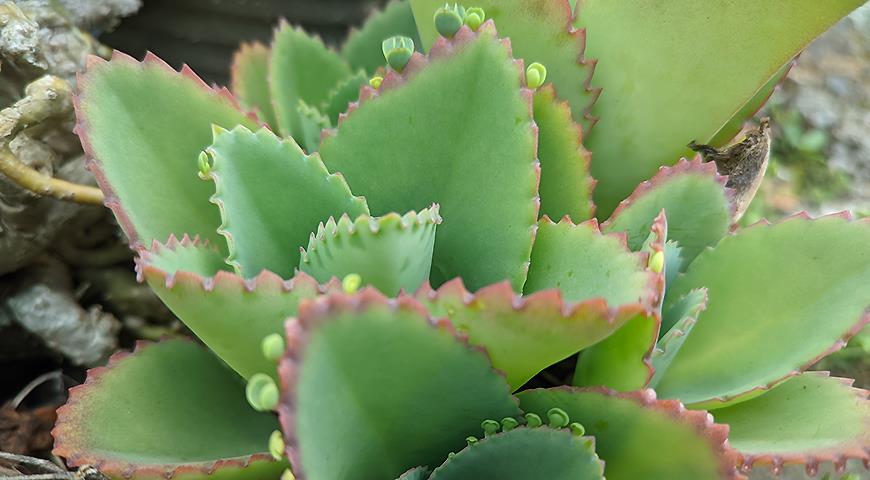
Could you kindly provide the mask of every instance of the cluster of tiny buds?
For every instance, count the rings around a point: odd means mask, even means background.
[[[486,18],[485,11],[479,7],[471,7],[467,9],[455,2],[453,5],[447,4],[436,10],[434,17],[435,28],[439,34],[447,38],[452,38],[464,24],[473,30],[477,30]]]
[[[523,424],[529,428],[538,428],[545,424],[539,415],[534,413],[527,413],[519,420],[513,417],[509,417],[503,418],[500,422],[495,420],[490,419],[484,420],[481,424],[485,437],[491,436],[500,432],[508,432]],[[547,426],[554,429],[559,429],[566,428],[570,430],[571,434],[579,437],[585,435],[585,428],[579,422],[571,422],[567,413],[562,408],[554,407],[547,412]],[[475,444],[480,440],[476,437],[470,436],[465,439],[469,447]],[[451,452],[450,456],[455,455]]]

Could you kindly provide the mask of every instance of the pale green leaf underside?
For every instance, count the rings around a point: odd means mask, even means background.
[[[540,221],[531,259],[531,265],[524,289],[525,294],[552,288],[559,288],[567,301],[577,301],[599,297],[603,298],[612,306],[645,301],[651,294],[651,274],[645,270],[646,266],[642,261],[642,257],[627,250],[619,237],[612,235],[602,235],[594,223],[573,224],[566,220],[555,223],[546,218]]]
[[[533,227],[537,216],[535,142],[528,102],[520,93],[520,77],[505,49],[488,34],[484,34],[447,58],[439,58],[415,74],[404,85],[392,88],[363,103],[342,122],[333,136],[324,138],[320,152],[327,167],[343,174],[356,193],[365,196],[374,215],[411,210],[439,202],[444,223],[438,228],[431,279],[436,285],[460,275],[472,289],[509,278],[517,289],[522,285],[531,247]]]
[[[282,140],[266,129],[253,132],[241,126],[229,131],[217,129],[213,145],[207,149],[213,163],[210,174],[215,192],[211,199],[220,209],[222,217],[221,233],[226,237],[230,250],[228,261],[240,275],[246,278],[254,277],[264,269],[275,273],[284,278],[292,277],[300,258],[299,249],[306,245],[310,233],[316,229],[319,222],[331,216],[337,217],[346,213],[355,216],[369,213],[364,199],[353,196],[344,180],[340,176],[330,174],[316,155],[307,155],[290,139]]]
[[[262,119],[268,123],[272,128],[277,129],[277,124],[271,98],[268,82],[270,53],[268,48],[258,42],[251,44],[243,44],[234,55],[233,62],[230,70],[231,82],[233,91],[243,105],[248,108],[256,110]]]
[[[533,412],[545,418],[549,408],[559,407],[567,413],[571,421],[582,423],[588,435],[595,438],[597,453],[606,464],[605,475],[608,480],[635,480],[645,478],[654,479],[689,480],[727,478],[721,475],[722,464],[719,455],[726,432],[713,432],[715,428],[696,418],[690,419],[674,405],[651,400],[645,392],[637,392],[620,396],[597,390],[556,388],[530,390],[519,393],[521,408],[526,412]],[[705,415],[694,411],[692,415]]]
[[[564,302],[560,292],[552,290],[531,295],[518,299],[508,285],[503,283],[482,289],[472,297],[457,281],[445,285],[435,294],[428,290],[421,290],[417,296],[435,317],[447,317],[456,328],[468,335],[469,342],[486,349],[495,368],[504,373],[512,389],[517,389],[542,370],[603,339],[624,325],[633,315],[632,308],[617,312],[609,310],[619,307],[594,300],[580,305]]]
[[[705,144],[744,107],[781,67],[798,53],[812,40],[865,0],[819,2],[815,0],[780,0],[761,2],[754,0],[730,0],[713,3],[682,0],[662,3],[656,0],[617,2],[606,0],[579,0],[576,9],[576,27],[587,29],[587,57],[598,59],[592,86],[604,88],[592,110],[601,119],[587,136],[587,147],[594,152],[593,175],[600,182],[594,194],[599,213],[607,215],[637,183],[653,174],[658,166],[673,163],[689,153],[686,144],[693,139]]]
[[[191,264],[185,257],[215,256],[211,250],[204,251],[202,246],[188,244],[171,247],[162,247],[142,254],[138,267],[141,276],[175,315],[232,368],[245,378],[260,372],[275,376],[275,362],[264,358],[259,344],[266,335],[283,332],[283,323],[287,318],[296,314],[299,303],[303,300],[313,298],[322,292],[315,281],[307,276],[298,276],[291,282],[285,282],[272,273],[263,273],[247,283],[240,277],[225,271],[219,272],[212,278],[190,271],[172,271],[168,267]]]
[[[351,75],[351,69],[337,53],[327,48],[319,38],[313,38],[300,29],[282,23],[275,34],[271,48],[270,79],[269,83],[274,107],[281,133],[299,139],[302,134],[302,121],[298,112],[298,101],[302,100],[310,105],[319,105],[327,99],[330,92],[341,80]],[[306,149],[311,146],[303,145]]]
[[[115,358],[106,370],[94,372],[84,386],[72,392],[70,402],[59,411],[59,421],[55,434],[57,451],[76,462],[98,464],[103,472],[119,479],[127,468],[152,468],[161,473],[181,468],[172,478],[203,478],[214,461],[227,459],[225,465],[215,471],[214,478],[253,479],[277,476],[286,466],[286,462],[274,462],[264,459],[269,433],[278,427],[275,416],[256,412],[246,403],[243,383],[207,349],[187,340],[170,340],[140,347],[132,354]],[[244,469],[245,457],[260,453],[258,460]],[[143,478],[148,474],[136,474],[134,469],[134,477]]]
[[[341,56],[355,69],[362,69],[371,75],[378,68],[386,64],[381,47],[382,41],[393,36],[400,35],[412,38],[418,50],[422,47],[417,30],[412,10],[409,2],[405,0],[393,0],[384,9],[372,15],[365,21],[360,29],[352,32],[341,49]]]
[[[837,455],[854,454],[870,447],[870,406],[866,392],[852,388],[847,380],[829,377],[821,372],[807,372],[790,379],[763,395],[740,404],[712,411],[717,422],[728,424],[730,428],[729,441],[732,447],[747,455],[789,458],[832,457]]]
[[[696,323],[698,316],[706,307],[707,291],[702,288],[691,291],[676,303],[663,313],[663,322],[660,333],[661,337],[654,350],[651,359],[654,375],[650,382],[650,387],[654,389],[677,354]]]
[[[112,62],[92,65],[81,81],[78,114],[82,139],[96,160],[110,189],[108,200],[112,202],[114,195],[120,201],[122,212],[114,209],[121,225],[133,244],[149,246],[153,240],[165,242],[171,234],[199,235],[225,252],[225,241],[216,233],[220,220],[218,209],[207,202],[213,187],[197,179],[197,156],[211,141],[211,125],[216,124],[228,128],[241,124],[253,129],[257,125],[225,99],[192,77],[179,75],[153,56],[141,64],[118,54]]]
[[[543,426],[536,428],[520,427],[510,431],[489,436],[457,453],[433,471],[430,480],[456,480],[479,479],[526,480],[535,478],[553,480],[602,480],[603,465],[595,454],[593,438],[574,436],[566,429],[558,430]]]
[[[413,307],[388,308],[384,299],[354,310],[334,309],[314,318],[304,313],[299,321],[305,326],[307,341],[297,357],[295,367],[294,433],[298,442],[302,465],[308,478],[341,479],[374,479],[395,478],[415,465],[439,465],[449,452],[461,450],[467,436],[479,433],[481,420],[519,415],[519,410],[503,379],[492,370],[485,356],[457,340],[449,330],[433,326]]]
[[[812,220],[796,217],[775,225],[750,227],[723,239],[715,248],[700,255],[684,274],[675,280],[667,302],[673,302],[692,289],[704,286],[709,290],[709,305],[656,389],[662,397],[680,399],[686,403],[699,403],[722,397],[727,399],[779,381],[795,370],[806,366],[838,344],[844,336],[856,329],[870,304],[870,291],[866,287],[870,282],[870,225],[865,221],[851,222],[840,217],[833,216]],[[722,406],[713,401],[709,406]]]
[[[415,292],[429,278],[437,224],[441,221],[436,205],[418,212],[410,212],[404,215],[393,213],[375,218],[365,215],[352,220],[347,216],[343,216],[336,221],[331,216],[325,224],[321,223],[315,234],[311,234],[307,248],[301,255],[299,269],[323,283],[334,277],[341,279],[350,274],[360,275],[363,284],[373,286],[388,296],[395,296],[401,291]]]

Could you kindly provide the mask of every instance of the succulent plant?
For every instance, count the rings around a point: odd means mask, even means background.
[[[92,464],[113,478],[247,478],[378,479],[531,478],[686,479],[867,474],[870,410],[867,394],[843,380],[804,370],[870,322],[870,223],[839,214],[816,219],[800,214],[779,223],[736,229],[733,195],[713,163],[679,158],[694,138],[722,146],[763,101],[805,44],[860,2],[819,5],[809,0],[769,3],[734,0],[709,6],[681,0],[662,5],[586,0],[574,17],[567,1],[475,1],[461,7],[416,0],[391,4],[351,37],[338,54],[292,26],[279,25],[271,48],[243,46],[233,69],[235,95],[261,115],[246,113],[228,90],[206,86],[185,66],[179,74],[151,54],[140,63],[119,53],[109,62],[94,61],[80,81],[76,127],[108,203],[138,254],[137,273],[205,344],[174,340],[145,345],[94,370],[59,411],[55,452],[73,465]],[[624,188],[650,176],[631,193]]]

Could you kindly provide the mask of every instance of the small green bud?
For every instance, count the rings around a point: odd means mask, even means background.
[[[477,30],[486,18],[485,12],[482,8],[478,7],[471,7],[466,10],[465,17],[465,24],[469,26],[473,30]]]
[[[285,469],[280,478],[280,480],[296,480],[295,476],[290,469]]]
[[[649,269],[656,273],[660,273],[663,271],[665,259],[664,251],[657,251],[650,257],[649,262]]]
[[[382,51],[387,62],[390,67],[399,72],[403,70],[409,61],[414,51],[414,42],[411,38],[403,36],[393,36],[383,41],[382,46]]]
[[[582,424],[575,422],[574,422],[569,425],[570,430],[572,434],[579,437],[585,435],[585,428]]]
[[[283,458],[284,454],[285,446],[284,440],[282,434],[278,429],[272,432],[269,438],[268,448],[270,453],[275,460],[279,460]]]
[[[452,38],[464,23],[465,13],[465,8],[455,2],[451,7],[448,3],[435,11],[434,20],[436,29],[440,35],[448,38]]]
[[[360,287],[362,283],[362,279],[360,275],[355,273],[352,273],[345,276],[342,281],[342,288],[345,293],[352,294],[356,292]]]
[[[471,446],[478,442],[478,440],[477,438],[473,436],[470,436],[466,438],[467,445],[470,446]]]
[[[526,72],[526,79],[528,87],[533,89],[537,89],[545,82],[547,75],[547,70],[545,66],[538,62],[534,62],[527,67]]]
[[[485,436],[488,436],[499,432],[500,426],[499,422],[493,420],[484,420],[481,424],[482,429],[484,430]]]
[[[512,430],[518,426],[519,422],[515,418],[511,417],[505,417],[501,422],[503,431],[508,431]]]
[[[369,85],[374,88],[377,89],[379,88],[383,81],[383,77],[377,75],[372,77],[369,81]]]
[[[277,361],[283,354],[286,349],[286,345],[283,336],[276,333],[265,336],[261,342],[261,351],[267,360]]]
[[[199,175],[201,179],[207,179],[212,169],[212,166],[209,155],[204,151],[201,151],[198,157]]]
[[[262,373],[258,373],[251,376],[246,385],[246,397],[249,403],[255,410],[262,411],[271,411],[278,405],[280,394],[278,388],[271,377]]]
[[[542,425],[543,423],[541,419],[537,414],[531,413],[525,414],[526,424],[529,428],[536,428]]]
[[[563,428],[569,424],[570,420],[568,414],[563,410],[557,407],[555,407],[550,409],[547,413],[548,421],[550,427],[558,429]]]

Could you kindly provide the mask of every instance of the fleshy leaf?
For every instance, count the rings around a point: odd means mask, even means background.
[[[684,265],[688,265],[705,247],[713,245],[726,234],[731,223],[732,211],[729,192],[725,188],[726,177],[719,176],[714,163],[702,163],[699,157],[691,161],[683,159],[672,167],[662,167],[654,177],[640,184],[630,196],[622,202],[610,218],[601,225],[604,232],[627,232],[629,248],[638,250],[648,235],[655,216],[664,208],[669,222],[669,239],[679,242]]]
[[[683,258],[682,253],[682,248],[677,241],[668,240],[665,245],[665,260],[666,270],[665,268],[666,286],[671,285],[674,280],[683,269],[686,263]]]
[[[724,146],[740,132],[747,120],[757,113],[764,105],[778,87],[785,79],[788,74],[795,63],[796,59],[792,59],[780,68],[768,81],[732,118],[729,122],[725,125],[707,142],[712,145]]]
[[[586,57],[598,59],[593,85],[605,91],[594,105],[593,113],[601,119],[586,136],[586,147],[595,154],[592,171],[600,183],[594,194],[600,214],[606,215],[642,180],[652,175],[659,166],[671,164],[689,153],[686,146],[692,139],[705,144],[769,82],[772,76],[816,37],[865,0],[843,0],[832,4],[809,0],[759,2],[755,0],[732,0],[714,3],[681,0],[664,3],[653,1],[615,2],[608,0],[581,0],[577,2],[575,27],[587,29]]]
[[[54,454],[66,458],[70,466],[96,465],[101,472],[113,478],[162,478],[195,479],[209,478],[256,479],[275,477],[286,467],[286,462],[274,462],[266,451],[268,435],[278,426],[273,415],[254,412],[245,401],[244,389],[237,377],[207,350],[187,340],[169,340],[154,344],[138,344],[135,353],[115,353],[107,366],[90,370],[84,384],[70,389],[68,403],[59,409],[57,423],[52,433],[55,439]]]
[[[589,175],[590,155],[582,146],[582,134],[579,127],[573,122],[569,105],[557,99],[552,85],[546,85],[535,92],[534,100],[534,119],[539,128],[539,138],[538,155],[541,166],[540,193],[541,201],[541,215],[546,215],[552,218],[561,218],[567,215],[575,222],[583,221],[592,217],[595,209],[591,197],[595,182]]]
[[[359,104],[342,117],[337,130],[323,139],[320,152],[327,167],[343,173],[358,194],[365,195],[374,216],[394,211],[407,211],[432,203],[440,203],[444,224],[438,228],[431,279],[437,284],[460,275],[472,289],[507,279],[518,289],[525,279],[538,208],[537,191],[536,131],[531,114],[531,93],[521,86],[522,72],[510,57],[509,43],[497,40],[491,22],[481,27],[479,36],[464,26],[451,42],[444,40],[431,50],[432,61],[416,53],[401,75],[390,69],[378,90],[365,85]]]
[[[239,124],[254,128],[257,122],[245,116],[227,91],[211,89],[186,66],[178,73],[155,56],[148,54],[142,63],[116,51],[111,62],[105,62],[96,57],[90,57],[88,70],[79,83],[79,95],[76,101],[77,131],[90,161],[89,165],[106,196],[106,202],[134,247],[148,246],[153,240],[164,241],[172,233],[198,235],[225,251],[224,241],[216,232],[221,219],[218,210],[208,203],[211,187],[197,179],[197,156],[211,141],[211,124],[231,128]]]
[[[538,61],[547,68],[547,78],[554,86],[558,96],[570,104],[574,119],[582,124],[584,132],[588,131],[594,121],[588,114],[600,91],[588,89],[595,63],[584,61],[586,33],[571,26],[571,10],[566,0],[464,0],[457,2],[466,7],[483,7],[487,17],[494,20],[500,32],[512,41],[516,58],[523,58],[527,64]],[[443,0],[411,0],[421,37],[426,48],[432,45],[438,35],[434,29],[433,15],[436,9],[444,4]]]
[[[289,316],[294,316],[301,301],[340,287],[334,282],[321,288],[310,276],[299,274],[290,281],[285,281],[273,273],[265,271],[249,281],[227,271],[218,271],[213,277],[190,271],[177,270],[172,266],[189,264],[185,257],[202,257],[207,246],[186,239],[179,243],[174,241],[164,246],[155,242],[150,251],[141,250],[137,263],[137,271],[140,281],[146,281],[166,305],[207,345],[231,367],[246,378],[256,373],[266,373],[277,378],[275,362],[264,358],[260,346],[262,339],[269,334],[283,333],[283,323]]]
[[[456,337],[448,321],[430,319],[421,305],[410,297],[388,300],[370,288],[355,296],[333,295],[303,305],[297,321],[287,323],[288,351],[280,366],[284,394],[279,412],[289,454],[297,475],[328,479],[373,479],[395,478],[413,466],[439,464],[449,452],[461,449],[467,436],[478,433],[483,419],[519,416],[520,411],[503,378],[493,371],[484,353],[466,345]]]
[[[321,110],[328,118],[331,125],[337,125],[340,114],[348,110],[350,104],[357,101],[359,97],[360,88],[369,82],[369,78],[364,72],[360,71],[339,83],[329,94],[328,98],[321,106]],[[318,140],[320,133],[318,132]]]
[[[258,41],[253,43],[243,43],[239,49],[234,55],[230,71],[232,90],[238,97],[241,103],[248,108],[257,110],[261,116],[272,128],[277,129],[277,125],[268,82],[270,54],[269,49]]]
[[[650,307],[638,302],[623,305],[609,304],[602,298],[587,299],[582,302],[565,302],[559,290],[551,289],[524,296],[517,295],[506,282],[483,288],[473,295],[464,288],[459,278],[443,285],[436,291],[425,287],[416,294],[434,316],[448,318],[457,329],[467,335],[469,343],[485,348],[490,355],[494,367],[505,374],[513,389],[517,389],[540,371],[601,340],[638,315],[643,315]]]
[[[149,257],[153,267],[164,271],[169,275],[173,275],[179,271],[185,271],[206,277],[215,276],[219,271],[231,271],[225,260],[225,256],[214,247],[196,237],[192,239],[186,235],[179,240],[175,236],[171,235],[166,243],[166,248],[161,248],[159,243],[154,243],[160,250],[160,254]]]
[[[532,479],[565,480],[603,480],[604,466],[595,453],[594,440],[589,437],[579,437],[564,429],[555,429],[543,426],[536,428],[520,427],[509,431],[490,435],[468,446],[447,460],[432,472],[429,480],[455,480],[478,479],[522,480]]]
[[[680,399],[687,404],[721,407],[724,403],[746,400],[807,367],[826,355],[843,347],[848,339],[870,320],[867,310],[870,300],[870,252],[866,247],[870,242],[870,221],[851,222],[848,215],[834,215],[811,220],[806,215],[798,215],[775,225],[759,224],[725,237],[716,247],[701,254],[682,276],[676,279],[666,302],[673,302],[692,289],[705,285],[709,290],[708,307],[656,388],[661,396]]]
[[[715,424],[707,412],[687,411],[678,401],[657,401],[653,390],[619,393],[604,388],[584,389],[558,387],[551,389],[535,389],[518,393],[522,410],[544,416],[551,408],[558,407],[565,411],[573,422],[579,422],[584,426],[587,434],[595,438],[598,455],[605,461],[607,480],[666,479],[670,480],[737,479],[735,466],[737,460],[726,444],[727,427]]]
[[[425,480],[429,478],[430,470],[425,467],[415,467],[402,474],[397,480]]]
[[[639,312],[629,321],[612,335],[583,352],[578,359],[572,382],[576,386],[605,386],[622,391],[636,390],[645,387],[653,376],[653,370],[650,359],[658,338],[661,321],[660,316],[661,299],[664,293],[663,263],[655,272],[649,266],[645,272],[650,278],[653,286],[648,308]],[[668,222],[663,210],[656,218],[642,247],[643,266],[647,265],[658,255],[663,262],[665,242],[667,238]],[[603,269],[596,273],[607,278],[612,277]]]
[[[229,249],[228,263],[233,266],[236,272],[246,278],[253,277],[265,269],[285,278],[290,278],[299,262],[299,249],[306,244],[309,235],[322,219],[347,213],[354,216],[369,213],[364,199],[353,196],[342,176],[328,172],[318,156],[305,154],[291,139],[282,140],[264,128],[254,133],[242,126],[229,131],[216,128],[213,144],[206,150],[213,161],[207,175],[213,182],[214,194],[210,200],[220,208],[222,223],[219,231],[226,239]]]
[[[707,289],[702,288],[691,291],[676,303],[671,306],[668,311],[663,313],[663,324],[661,329],[664,333],[656,346],[651,358],[654,375],[648,384],[654,389],[677,354],[696,323],[699,315],[706,308],[707,296]]]
[[[595,219],[576,225],[566,218],[556,223],[545,217],[540,220],[531,260],[531,266],[524,290],[526,294],[557,287],[569,302],[599,297],[614,305],[640,302],[651,307],[657,304],[661,293],[658,289],[657,275],[646,270],[646,255],[636,254],[627,250],[624,237],[616,235],[602,235]]]
[[[282,134],[291,136],[298,140],[303,137],[303,122],[298,110],[299,100],[303,100],[306,104],[316,106],[327,100],[330,91],[341,81],[352,73],[350,68],[338,54],[326,47],[320,39],[312,37],[299,28],[295,28],[282,21],[275,33],[271,47],[270,80],[271,95],[279,127]],[[318,145],[303,144],[302,147],[309,151]]]
[[[792,378],[759,397],[733,406],[715,410],[716,421],[730,425],[729,439],[731,446],[742,453],[741,469],[768,469],[777,474],[784,464],[802,464],[811,469],[818,469],[821,464],[833,464],[839,468],[843,468],[848,460],[868,461],[870,445],[870,403],[867,391],[850,387],[853,381],[829,377],[826,372],[808,372]]]
[[[302,251],[298,268],[323,284],[334,277],[342,278],[349,274],[359,274],[364,284],[371,285],[389,296],[394,296],[402,290],[409,292],[416,291],[429,277],[437,224],[441,222],[437,204],[418,213],[412,211],[402,215],[394,213],[375,218],[365,215],[352,220],[345,214],[337,221],[332,217],[325,223],[320,224],[316,233],[311,233],[307,250]]]
[[[371,15],[363,24],[361,28],[352,30],[341,50],[342,57],[355,69],[363,69],[369,74],[374,73],[376,69],[386,64],[381,48],[382,41],[390,37],[399,35],[411,38],[415,45],[421,45],[414,18],[409,2],[405,0],[394,0],[381,10]]]
[[[299,100],[297,107],[297,112],[300,122],[300,132],[297,138],[300,145],[304,145],[308,153],[316,153],[318,149],[322,131],[331,127],[332,125],[328,117],[317,108],[309,105],[304,100]]]

